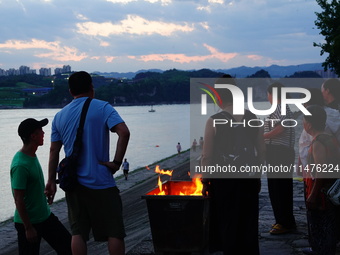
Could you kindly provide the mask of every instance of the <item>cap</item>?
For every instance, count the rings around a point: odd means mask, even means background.
[[[29,118],[21,122],[18,128],[18,133],[20,137],[24,140],[30,137],[31,134],[37,129],[47,125],[48,123],[48,119],[46,118],[42,120],[38,121],[37,120],[32,118]]]

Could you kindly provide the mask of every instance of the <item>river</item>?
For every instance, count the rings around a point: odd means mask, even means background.
[[[130,164],[130,171],[153,163],[169,156],[177,153],[176,146],[179,141],[183,150],[190,148],[191,144],[194,139],[198,140],[204,133],[205,123],[209,116],[219,111],[219,108],[212,104],[208,104],[209,115],[203,116],[200,113],[200,105],[178,104],[180,105],[159,105],[152,107],[156,112],[149,112],[150,106],[134,106],[116,107],[116,109],[125,121],[130,130],[131,134],[126,156]],[[0,110],[0,138],[2,142],[0,150],[0,222],[5,220],[13,216],[15,206],[11,192],[10,181],[10,166],[12,158],[17,151],[21,148],[22,142],[17,133],[18,126],[22,120],[32,117],[40,120],[44,118],[48,118],[50,122],[44,129],[45,133],[45,141],[43,146],[38,148],[37,155],[41,164],[46,182],[47,178],[47,171],[50,142],[51,125],[54,115],[61,109],[8,109],[6,110]],[[256,109],[268,109],[270,105],[268,102],[255,102]],[[116,134],[111,134],[111,159],[115,150],[116,138]],[[64,197],[64,192],[59,189],[56,195],[56,200],[60,199]],[[300,130],[297,134],[296,139],[298,139],[301,129],[301,125],[298,125]],[[121,175],[121,170],[117,172],[116,176]],[[291,107],[292,111],[296,111],[296,107]],[[62,152],[61,158],[64,156]]]
[[[150,106],[136,106],[116,107],[116,109],[125,121],[130,130],[131,134],[130,140],[126,154],[131,170],[146,166],[176,153],[176,146],[179,141],[184,151],[190,147],[190,104],[183,104],[181,105],[159,105],[152,107],[156,112],[149,112]],[[49,150],[50,144],[51,124],[53,117],[60,109],[8,109],[4,110],[0,110],[0,137],[2,145],[0,149],[0,222],[5,220],[13,216],[15,206],[11,192],[10,181],[10,166],[12,158],[17,151],[21,148],[22,142],[17,133],[18,126],[22,120],[31,117],[40,120],[44,118],[48,118],[50,122],[44,129],[45,133],[45,138],[44,145],[38,148],[37,155],[41,164],[46,182],[47,178],[47,171]],[[116,141],[116,134],[111,134],[111,158],[113,157]],[[59,189],[55,199],[60,199],[64,197],[64,192]],[[121,169],[116,175],[122,175]]]

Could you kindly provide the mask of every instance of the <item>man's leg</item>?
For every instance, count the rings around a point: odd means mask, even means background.
[[[68,213],[69,223],[71,227],[72,233],[71,247],[73,255],[87,255],[87,246],[86,242],[90,239],[88,235],[90,231],[90,221],[88,217],[87,209],[86,198],[88,198],[88,189],[80,185],[79,184],[75,191],[71,192],[66,192],[66,199],[68,207]]]
[[[86,243],[83,239],[81,235],[73,235],[72,238],[71,246],[72,248],[72,254],[75,255],[86,255],[87,253],[87,247]]]
[[[57,254],[64,255],[72,255],[71,248],[71,235],[68,231],[55,215],[52,212],[50,216],[47,220],[40,224],[40,226],[39,231],[41,235],[46,241],[57,253]]]
[[[110,237],[108,240],[108,246],[109,254],[112,255],[124,255],[125,253],[125,243],[123,239],[113,238]]]
[[[18,237],[18,243],[19,255],[37,255],[39,254],[41,238],[39,235],[37,239],[37,242],[33,243],[29,242],[26,238],[26,232],[23,224],[15,223],[15,227],[17,231]]]

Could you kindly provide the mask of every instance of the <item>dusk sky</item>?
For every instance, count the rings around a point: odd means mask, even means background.
[[[326,56],[320,56],[320,48],[313,47],[313,42],[322,42],[323,38],[314,24],[316,17],[315,12],[321,11],[315,0],[144,0],[0,0],[0,68],[5,69],[13,68],[17,69],[22,65],[28,66],[32,69],[61,67],[69,64],[74,71],[84,70],[90,72],[96,71],[105,72],[133,72],[143,69],[157,69],[166,70],[174,68],[184,70],[208,68],[213,69],[224,69],[242,66],[298,65],[306,63],[322,63]]]

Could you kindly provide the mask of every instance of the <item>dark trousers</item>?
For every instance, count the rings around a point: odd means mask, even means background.
[[[19,255],[39,255],[41,238],[42,238],[60,255],[67,255],[72,254],[71,247],[71,235],[55,215],[52,212],[48,219],[41,223],[33,224],[38,236],[38,241],[34,243],[28,242],[26,238],[26,233],[24,225],[19,223],[15,223],[15,227],[17,231],[18,237]]]
[[[337,227],[336,222],[336,210],[333,206],[332,208],[322,211],[316,210],[307,210],[307,215],[309,231],[309,241],[312,248],[317,254],[322,255],[331,255],[336,253],[336,246],[337,240],[336,231]]]
[[[259,204],[259,198],[258,194],[260,182],[254,179],[215,179],[211,181],[210,234],[209,247],[211,252],[222,251],[224,255],[244,254],[259,255],[258,230]]]
[[[295,219],[293,213],[293,186],[292,173],[276,173],[272,174],[268,173],[268,190],[271,203],[275,219],[275,223],[280,224],[287,228],[294,228],[296,224]],[[272,166],[279,166],[281,165],[289,167],[295,163],[295,153],[293,149],[283,146],[271,145],[267,145],[266,156],[266,162]]]

